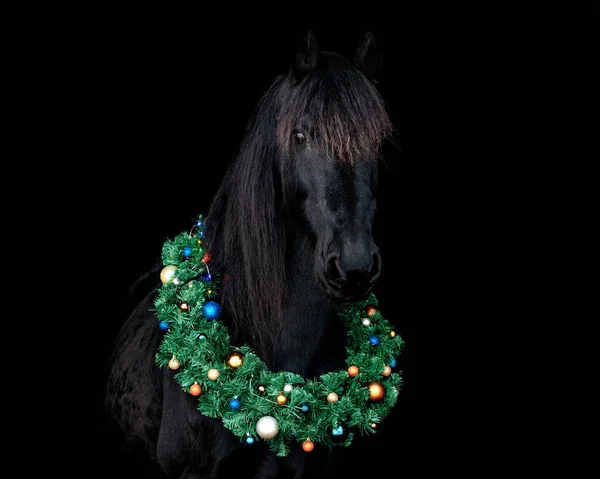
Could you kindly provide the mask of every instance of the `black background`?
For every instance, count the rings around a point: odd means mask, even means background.
[[[366,454],[365,471],[380,476],[388,465],[399,477],[454,473],[469,477],[489,477],[494,472],[557,470],[560,464],[574,478],[598,452],[598,117],[598,49],[597,26],[579,26],[566,44],[568,20],[540,23],[541,12],[518,12],[412,3],[381,9],[346,10],[327,17],[292,5],[291,12],[245,13],[235,8],[225,16],[206,10],[197,15],[146,9],[68,11],[43,27],[14,72],[28,93],[14,96],[19,104],[12,123],[38,126],[34,135],[28,127],[15,167],[21,166],[34,206],[23,211],[23,195],[6,199],[6,205],[18,204],[23,236],[37,224],[41,237],[20,259],[42,248],[46,255],[39,294],[47,294],[42,315],[49,332],[33,331],[51,350],[43,357],[35,353],[28,374],[40,379],[29,413],[35,424],[26,430],[40,449],[52,451],[42,468],[83,477],[93,474],[117,477],[145,477],[119,453],[106,429],[102,404],[103,374],[110,345],[128,310],[126,295],[130,284],[153,262],[164,240],[187,228],[192,218],[207,209],[225,168],[239,146],[247,120],[259,98],[276,74],[285,71],[301,37],[312,28],[324,49],[351,54],[364,27],[375,32],[385,55],[380,87],[398,133],[395,145],[387,145],[380,201],[380,242],[384,263],[379,298],[408,345],[401,359],[405,382],[398,406],[386,424],[398,433]]]

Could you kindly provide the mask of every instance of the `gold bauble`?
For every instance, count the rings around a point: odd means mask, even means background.
[[[334,392],[330,392],[327,396],[327,400],[330,402],[337,402],[339,398],[337,394]]]
[[[390,375],[392,371],[391,367],[386,365],[383,370],[382,373],[383,376],[388,376]]]
[[[174,355],[169,361],[168,365],[170,369],[175,370],[179,369],[180,365],[179,359],[178,361],[175,357]]]
[[[396,332],[392,330],[389,334],[390,334],[390,338],[391,336],[392,338],[396,336]]]
[[[286,404],[287,401],[287,397],[283,394],[279,394],[276,399],[276,402],[281,405]]]
[[[368,387],[369,389],[369,399],[374,402],[380,401],[385,395],[385,389],[383,385],[378,382],[374,381],[369,383]]]
[[[348,369],[347,371],[349,376],[351,377],[355,377],[359,373],[359,369],[357,366],[353,365],[351,365]]]
[[[374,306],[370,305],[366,307],[366,312],[367,316],[372,316],[377,312],[377,308]]]
[[[177,267],[173,265],[169,265],[164,267],[161,271],[160,276],[161,281],[163,284],[169,282],[172,278],[177,269]]]
[[[258,389],[258,391],[262,393],[263,391],[264,393],[266,389],[264,385],[259,385],[257,389]]]
[[[216,369],[210,369],[207,374],[208,378],[214,381],[215,380],[220,376],[220,372]]]
[[[228,365],[234,369],[235,369],[239,368],[242,364],[243,362],[243,358],[241,354],[236,352],[234,352],[229,356],[227,361]]]

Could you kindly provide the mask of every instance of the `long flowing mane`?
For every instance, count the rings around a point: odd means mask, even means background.
[[[280,318],[283,298],[285,293],[285,271],[284,266],[285,244],[285,233],[275,207],[273,165],[277,158],[277,146],[273,135],[276,125],[276,96],[283,78],[279,78],[265,93],[250,121],[238,155],[229,168],[213,200],[207,220],[206,248],[210,253],[215,269],[224,274],[221,300],[223,308],[228,311],[230,319],[229,325],[232,338],[259,346],[264,345],[265,335],[274,332],[271,325],[273,318]],[[248,328],[250,321],[254,327]]]
[[[322,51],[320,61],[323,66],[306,75],[291,94],[289,87],[295,80],[292,73],[277,78],[261,99],[250,121],[238,155],[232,163],[213,201],[207,220],[207,233],[205,243],[216,268],[225,275],[222,290],[222,302],[230,317],[229,326],[232,337],[238,342],[247,341],[261,349],[275,339],[281,319],[283,301],[286,293],[285,229],[277,196],[279,190],[274,170],[278,158],[290,148],[288,139],[295,126],[306,116],[310,117],[317,136],[324,139],[332,158],[349,162],[358,157],[378,157],[367,153],[378,151],[382,143],[393,131],[384,103],[375,86],[359,70],[349,68],[348,61],[342,57]],[[282,96],[288,96],[284,107],[280,107]]]

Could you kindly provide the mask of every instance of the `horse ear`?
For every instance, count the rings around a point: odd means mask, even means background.
[[[319,59],[319,51],[317,38],[312,31],[308,31],[305,36],[301,47],[297,53],[294,65],[294,70],[298,78],[301,78],[315,68]]]
[[[354,57],[355,66],[367,76],[372,81],[376,82],[381,68],[382,60],[382,53],[377,50],[375,35],[370,31],[366,31],[361,38],[357,46]]]

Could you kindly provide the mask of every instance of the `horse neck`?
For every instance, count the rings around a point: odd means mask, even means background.
[[[343,366],[344,350],[344,333],[337,315],[338,307],[327,298],[314,276],[314,248],[307,239],[298,230],[293,228],[288,235],[286,271],[287,285],[282,318],[277,339],[273,346],[272,367],[276,370],[290,371],[309,377],[322,373],[334,368]]]

